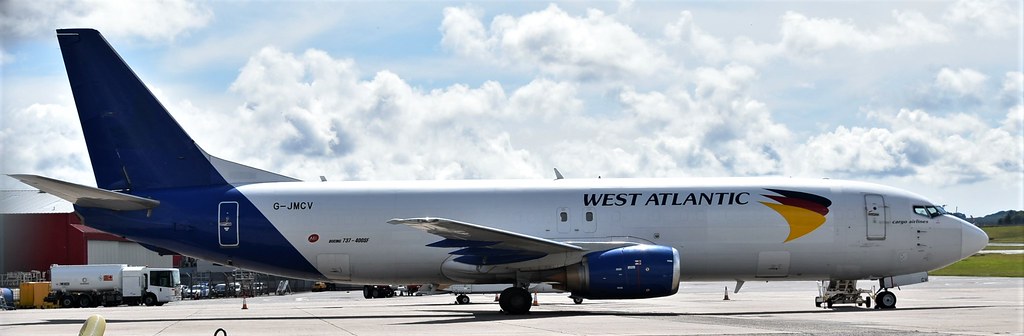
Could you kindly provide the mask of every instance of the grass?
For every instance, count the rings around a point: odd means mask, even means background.
[[[983,249],[986,250],[1024,250],[1024,246],[987,246]]]
[[[946,267],[935,271],[929,272],[930,275],[943,276],[984,276],[1007,277],[1024,277],[1024,254],[977,254]]]
[[[1014,226],[984,227],[980,227],[988,234],[991,243],[1024,243],[1024,225],[1016,225]]]

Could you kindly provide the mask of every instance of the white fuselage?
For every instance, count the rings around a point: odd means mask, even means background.
[[[965,257],[964,231],[978,229],[950,215],[931,217],[913,213],[913,205],[933,205],[923,197],[891,187],[849,181],[778,178],[712,178],[704,179],[614,179],[546,180],[278,183],[251,184],[238,188],[307,260],[332,281],[359,283],[447,283],[473,281],[464,277],[454,279],[443,266],[451,249],[424,246],[441,238],[421,231],[387,223],[391,218],[436,217],[452,219],[563,242],[628,242],[669,246],[679,250],[683,280],[699,281],[710,280],[864,279],[934,270]],[[794,225],[765,203],[778,203],[764,195],[777,195],[768,189],[795,191],[817,195],[832,200],[822,225],[786,242]],[[870,210],[865,197],[882,203]],[[245,230],[246,223],[239,223],[238,230]]]

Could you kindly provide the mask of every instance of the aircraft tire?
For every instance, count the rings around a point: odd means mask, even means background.
[[[499,298],[499,304],[503,312],[510,315],[518,315],[527,314],[532,306],[531,295],[525,288],[513,286],[502,291]]]
[[[871,308],[871,298],[869,297],[867,298],[865,298],[865,304],[864,306],[868,308]]]
[[[897,300],[895,294],[889,291],[882,291],[876,295],[876,307],[882,309],[891,309],[895,308]]]
[[[582,298],[573,298],[574,305],[575,304],[582,304],[584,299]]]

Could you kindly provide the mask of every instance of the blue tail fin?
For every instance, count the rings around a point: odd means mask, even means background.
[[[57,35],[88,149],[98,187],[110,190],[140,190],[162,188],[285,181],[296,181],[287,177],[216,158],[204,152],[182,128],[109,44],[98,31],[91,29],[58,29]]]

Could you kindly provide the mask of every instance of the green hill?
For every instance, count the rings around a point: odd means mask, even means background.
[[[1010,225],[1024,225],[1024,211],[1012,210],[1005,210],[1007,211],[1002,211],[982,217],[976,217],[966,218],[968,221],[973,223],[978,226],[987,226]]]

